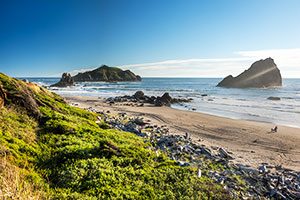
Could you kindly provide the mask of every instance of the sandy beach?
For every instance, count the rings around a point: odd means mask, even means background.
[[[274,133],[270,132],[271,128],[275,126],[274,124],[250,121],[232,119],[205,114],[197,112],[179,110],[168,107],[155,107],[151,105],[138,106],[134,105],[127,106],[122,103],[109,104],[104,102],[104,100],[96,97],[85,97],[77,96],[75,97],[65,97],[68,103],[83,108],[87,108],[92,107],[97,110],[106,112],[115,113],[125,112],[129,115],[134,116],[139,116],[149,120],[154,124],[161,125],[166,125],[169,129],[171,134],[181,134],[190,133],[193,140],[205,145],[215,147],[222,147],[231,152],[234,158],[234,162],[241,163],[256,167],[262,163],[267,163],[273,165],[282,165],[283,167],[300,171],[300,129],[286,126],[278,126],[278,132]]]

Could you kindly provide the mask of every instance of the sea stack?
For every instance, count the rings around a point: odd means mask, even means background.
[[[218,87],[239,88],[247,88],[251,87],[256,88],[260,88],[271,87],[282,86],[282,79],[280,71],[272,58],[267,58],[267,59],[254,62],[248,70],[246,70],[242,73],[236,77],[234,77],[230,75],[226,77],[217,85]]]
[[[141,81],[141,77],[135,74],[129,70],[125,70],[125,71],[119,68],[115,67],[110,67],[106,65],[102,65],[102,66],[94,70],[85,72],[84,73],[80,73],[74,76],[73,79],[76,82],[115,82],[134,81]]]
[[[74,84],[74,82],[72,76],[68,73],[63,73],[61,80],[57,83],[50,86],[51,87],[64,87],[73,86]]]

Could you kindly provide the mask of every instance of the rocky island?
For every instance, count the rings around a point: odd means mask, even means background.
[[[76,82],[87,82],[85,81],[94,82],[113,82],[132,81],[141,81],[141,77],[135,74],[129,70],[123,70],[119,68],[115,67],[110,67],[106,65],[102,65],[102,66],[94,70],[85,72],[83,73],[79,73],[72,78]]]
[[[254,62],[248,70],[246,70],[242,73],[236,77],[234,77],[230,75],[224,78],[217,86],[220,87],[242,88],[254,87],[257,88],[271,87],[282,86],[282,78],[280,72],[280,71],[272,58],[267,58],[267,59]]]
[[[140,81],[142,80],[140,76],[135,74],[129,70],[123,70],[119,68],[115,67],[110,67],[106,65],[102,65],[102,66],[96,69],[91,71],[87,71],[82,73],[78,73],[78,74],[72,77],[69,73],[63,73],[61,80],[57,83],[50,86],[51,87],[64,87],[73,86],[75,82],[129,82]]]

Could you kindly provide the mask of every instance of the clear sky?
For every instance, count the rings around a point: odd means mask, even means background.
[[[9,0],[0,0],[0,71],[13,76],[59,76],[63,72],[76,72],[82,70],[94,68],[103,64],[130,69],[143,76],[185,76],[208,77],[221,77],[230,74],[236,75],[250,66],[253,61],[272,56],[285,77],[300,77],[300,1],[296,0],[178,0],[112,0],[98,1],[71,0],[67,1],[61,0],[25,0],[21,1]]]

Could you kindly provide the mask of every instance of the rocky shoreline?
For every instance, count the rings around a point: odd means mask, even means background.
[[[121,102],[126,102],[137,103],[141,106],[143,106],[145,103],[154,105],[155,106],[171,106],[171,104],[180,103],[185,103],[190,102],[194,99],[190,98],[172,98],[167,92],[162,95],[160,98],[160,96],[154,97],[156,96],[148,96],[144,94],[145,93],[141,91],[137,91],[134,95],[130,96],[131,95],[120,96],[107,98],[106,101],[107,103],[112,104],[116,103],[116,102],[120,103]]]
[[[197,177],[205,176],[213,179],[216,183],[220,183],[234,198],[249,199],[300,199],[300,172],[284,168],[280,166],[276,166],[266,163],[262,163],[257,169],[243,164],[235,164],[231,161],[235,159],[233,154],[222,147],[212,146],[206,146],[201,144],[201,140],[197,141],[191,140],[189,132],[183,135],[173,134],[169,132],[169,128],[165,126],[159,126],[152,124],[150,120],[145,120],[139,117],[132,117],[123,112],[114,115],[108,112],[100,112],[91,107],[88,110],[99,114],[97,124],[104,122],[110,126],[105,128],[112,128],[133,133],[141,137],[145,138],[145,142],[150,143],[149,147],[158,153],[156,154],[165,153],[182,167],[189,166],[193,166],[198,168]]]

